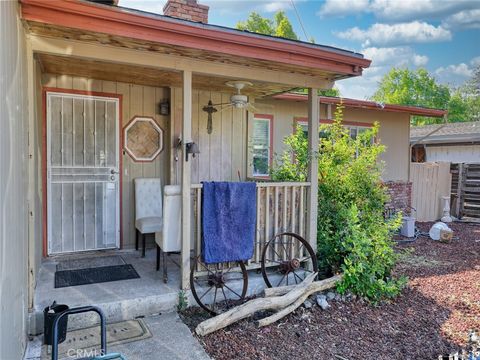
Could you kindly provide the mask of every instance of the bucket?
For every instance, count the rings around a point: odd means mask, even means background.
[[[415,218],[410,216],[404,216],[402,220],[402,226],[400,230],[400,234],[408,238],[413,238],[415,235]]]
[[[431,228],[429,232],[429,235],[432,240],[436,240],[436,241],[440,240],[442,230],[450,230],[448,226],[445,223],[441,222],[436,222]]]
[[[50,306],[46,307],[43,312],[44,314],[44,345],[52,345],[53,341],[53,325],[55,320],[60,314],[69,309],[68,305],[60,304],[56,304],[56,301]],[[66,338],[68,320],[68,316],[64,316],[58,323],[58,343],[62,343]]]

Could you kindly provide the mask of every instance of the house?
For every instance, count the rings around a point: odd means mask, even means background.
[[[75,300],[73,304],[102,303],[111,321],[164,310],[160,300],[176,303],[179,288],[188,289],[192,255],[199,255],[200,230],[198,206],[204,180],[243,180],[257,177],[257,234],[255,254],[247,266],[258,269],[261,246],[279,229],[297,231],[312,243],[316,243],[317,190],[317,161],[312,158],[308,181],[303,183],[269,183],[250,165],[249,136],[256,118],[271,121],[274,129],[282,130],[269,138],[271,153],[281,150],[282,134],[288,134],[294,122],[307,125],[310,152],[318,151],[318,120],[327,119],[338,101],[318,97],[317,89],[331,88],[335,81],[360,75],[371,63],[360,54],[325,46],[264,36],[208,24],[208,8],[192,0],[169,0],[164,8],[165,16],[80,0],[61,1],[23,0],[16,2],[0,2],[1,75],[0,94],[1,129],[0,134],[0,217],[1,221],[0,254],[0,307],[3,311],[0,326],[0,351],[2,359],[22,358],[28,335],[42,331],[42,309],[54,298],[60,301]],[[135,246],[135,212],[134,179],[159,177],[162,184],[176,184],[181,186],[181,254],[174,284],[166,287],[153,270],[142,274],[143,293],[131,282],[124,286],[98,287],[85,286],[74,291],[53,288],[54,260],[72,253],[103,251],[107,256]],[[394,130],[380,134],[390,149],[401,149],[408,140],[407,117],[420,111],[387,105],[381,110],[376,103],[351,101],[345,113],[353,132],[377,119]],[[399,157],[400,166],[388,167],[385,180],[407,181],[408,158]],[[273,97],[295,88],[308,88],[308,98],[283,99]],[[204,108],[209,104],[232,103],[235,91],[239,102],[209,117]],[[245,110],[244,94],[259,109],[258,113]],[[200,149],[199,157],[188,153],[195,145]],[[132,312],[131,303],[143,306]],[[135,257],[144,267],[150,263]],[[432,110],[431,116],[441,116]]]
[[[397,209],[407,209],[411,204],[411,183],[409,179],[410,151],[409,146],[410,122],[411,116],[424,116],[440,118],[446,116],[446,111],[419,107],[388,104],[382,104],[372,101],[320,96],[320,123],[331,123],[337,107],[340,103],[344,106],[343,115],[343,124],[349,128],[352,136],[373,126],[376,121],[380,124],[378,139],[387,148],[381,156],[381,160],[385,163],[382,178],[390,193],[391,203],[387,205]],[[253,117],[253,125],[259,123],[268,126],[268,142],[266,132],[261,133],[260,138],[263,139],[263,144],[270,144],[268,150],[269,154],[281,154],[284,149],[283,139],[292,133],[298,124],[307,130],[308,110],[306,104],[308,96],[294,93],[285,93],[257,100],[255,106],[258,111]],[[253,165],[252,152],[249,152],[249,176],[263,178],[268,172],[256,173]],[[259,134],[251,134],[249,138],[259,139]],[[273,156],[268,157],[271,164]],[[253,132],[253,128],[248,130]]]
[[[471,122],[462,122],[411,127],[410,141],[412,148],[412,162],[439,162],[462,163],[480,163],[480,121],[473,121]]]

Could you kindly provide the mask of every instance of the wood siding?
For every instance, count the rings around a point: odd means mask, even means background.
[[[480,145],[471,145],[467,144],[463,145],[459,144],[460,145],[434,146],[426,146],[426,161],[431,162],[444,161],[453,163],[457,163],[480,162]]]
[[[212,119],[213,130],[211,134],[207,134],[207,113],[202,110],[211,98],[213,103],[228,103],[231,94],[193,90],[192,95],[192,140],[198,144],[201,153],[194,158],[190,158],[192,162],[192,170],[191,183],[198,183],[204,181],[238,181],[246,178],[247,148],[247,116],[245,110],[228,108],[221,112],[214,113]],[[173,147],[181,136],[182,130],[182,88],[172,88],[172,117],[173,125],[170,133],[172,146],[171,160],[171,175],[172,183],[181,184],[181,156],[184,156],[181,151],[177,152],[179,161],[175,161],[175,152]]]
[[[412,192],[412,205],[416,212],[414,215],[418,221],[434,221],[439,219],[442,215],[443,203],[442,196],[450,196],[451,180],[450,163],[411,163],[411,170]]]
[[[136,115],[153,117],[163,130],[165,134],[169,134],[169,116],[162,116],[158,114],[158,104],[164,99],[169,99],[169,89],[116,82],[107,81],[63,75],[42,74],[42,85],[48,87],[109,93],[122,95],[121,111],[122,123],[122,128]],[[123,162],[122,181],[122,214],[123,248],[132,248],[135,243],[135,218],[134,179],[140,177],[160,177],[163,184],[169,184],[170,178],[168,154],[170,146],[169,138],[165,135],[164,142],[164,149],[153,162],[136,162],[125,152],[121,154]],[[120,134],[123,138],[123,130]]]
[[[28,301],[28,205],[27,201],[28,187],[28,119],[26,47],[23,29],[18,16],[18,3],[11,1],[0,2],[0,42],[2,46],[0,61],[0,129],[0,254],[0,307],[2,311],[0,325],[0,358],[5,359],[22,359],[27,340],[26,333]]]
[[[410,118],[409,114],[405,113],[382,112],[373,110],[354,108],[344,108],[344,121],[355,123],[355,122],[372,124],[376,121],[380,122],[379,137],[381,143],[385,145],[386,149],[385,153],[381,155],[381,160],[385,162],[383,177],[383,181],[408,181],[409,153],[409,122]],[[275,100],[258,100],[255,106],[261,114],[270,114],[274,116],[274,153],[281,154],[284,148],[283,141],[284,137],[289,135],[293,132],[295,118],[307,118],[307,104],[302,102]],[[327,105],[321,105],[320,110],[320,118],[325,119],[329,117]],[[335,105],[331,109],[331,114],[335,113]]]

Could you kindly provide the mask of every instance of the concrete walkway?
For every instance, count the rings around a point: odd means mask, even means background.
[[[143,318],[153,337],[144,340],[129,342],[113,346],[107,348],[108,352],[120,352],[129,360],[210,360],[210,358],[185,324],[181,320],[176,312],[172,312]],[[23,360],[41,360],[41,351],[42,337],[39,336],[29,343],[27,351]],[[71,360],[75,359],[75,357],[70,357]]]
[[[210,358],[197,340],[193,336],[188,328],[181,320],[176,312],[149,317],[144,319],[152,334],[152,338],[140,341],[127,343],[114,346],[108,349],[109,352],[119,352],[126,356],[127,360],[159,360],[163,359],[167,360],[209,360]]]

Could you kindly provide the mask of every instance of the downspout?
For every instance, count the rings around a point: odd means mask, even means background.
[[[409,150],[409,157],[408,176],[408,182],[410,182],[411,171],[410,167],[411,161],[412,150],[414,146],[420,143],[429,137],[445,127],[448,123],[448,115],[446,112],[443,117],[443,124],[418,140],[411,144],[410,143]]]

